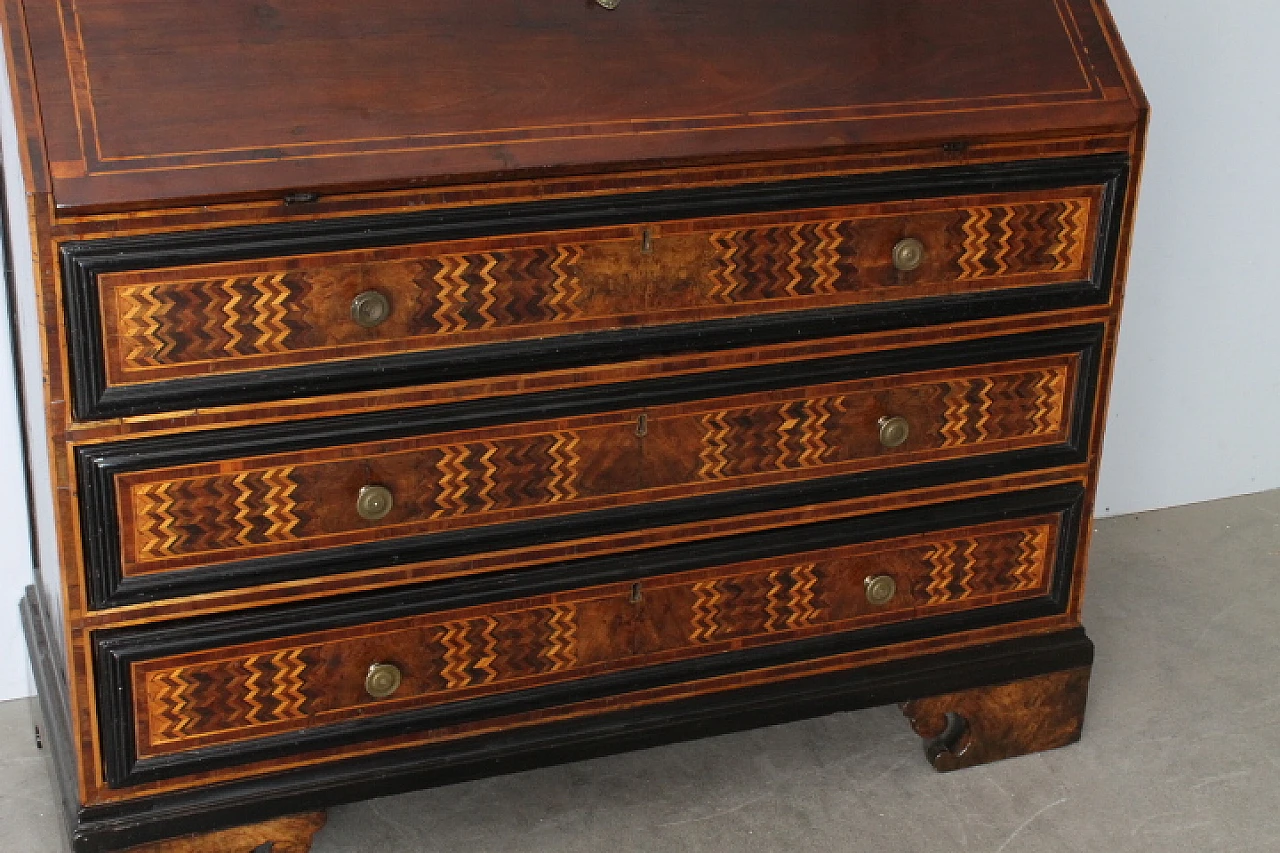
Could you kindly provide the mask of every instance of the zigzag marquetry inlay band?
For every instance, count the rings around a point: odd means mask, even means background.
[[[220,726],[226,730],[259,726],[275,722],[306,719],[308,698],[303,691],[308,663],[302,649],[290,649],[268,654],[256,654],[237,659],[234,666],[209,666],[194,668],[179,668],[155,674],[149,683],[151,716],[150,729],[154,743],[180,741],[196,732],[201,720],[209,717],[209,702],[215,702]]]
[[[120,308],[120,329],[130,348],[124,359],[126,364],[136,366],[156,365],[182,359],[182,353],[193,348],[193,340],[200,340],[209,357],[288,352],[297,324],[287,324],[293,302],[305,292],[306,283],[281,273],[185,283],[182,289],[148,285],[120,288],[117,292]],[[199,314],[204,322],[190,334],[182,334],[170,320],[183,310]]]
[[[203,552],[297,539],[296,532],[308,517],[293,496],[299,486],[291,476],[295,468],[286,466],[240,473],[233,476],[156,483],[140,486],[133,494],[139,552],[143,558],[158,559],[188,550]],[[192,518],[208,518],[209,524],[194,527],[188,526]]]
[[[374,626],[322,632],[263,643],[251,649],[216,650],[134,665],[135,695],[142,699],[138,720],[139,754],[157,754],[319,725],[373,712],[417,707],[750,646],[780,642],[877,622],[927,615],[931,608],[981,607],[1044,593],[1050,577],[1059,517],[1048,516],[747,562],[642,581],[643,596],[636,600],[629,582],[465,611],[410,617]],[[399,666],[404,682],[393,698],[370,700],[362,685],[371,657]],[[887,572],[897,578],[899,593],[887,606],[873,607],[866,600],[864,577]]]
[[[930,569],[926,590],[928,606],[966,601],[975,595],[984,572],[992,565],[1004,566],[1001,583],[1006,590],[1017,591],[1040,588],[1045,581],[1044,570],[1050,545],[1051,531],[1046,527],[1031,527],[1019,532],[1017,538],[976,538],[951,541],[935,545],[927,552]]]
[[[1090,213],[1089,203],[1083,199],[1071,199],[1052,205],[1019,205],[972,208],[965,210],[965,218],[952,237],[961,241],[963,252],[958,261],[961,281],[1002,276],[1034,266],[1048,273],[1082,269],[1086,247],[1085,239]]]
[[[1055,434],[1062,429],[1068,373],[1065,368],[1045,370],[1022,378],[1022,383],[1000,382],[1001,378],[987,377],[950,383],[945,398],[946,409],[941,433],[944,447],[956,447],[983,443],[994,438],[1007,437],[1016,430],[1034,436]],[[1016,407],[1009,406],[1012,400],[1031,401],[1031,409],[1018,411],[1015,424],[1006,420]]]
[[[354,356],[607,328],[734,316],[749,311],[784,310],[1080,279],[1091,259],[1098,193],[1095,189],[1012,195],[1018,203],[970,205],[959,199],[809,211],[802,221],[778,221],[778,214],[659,224],[646,252],[635,228],[566,234],[565,243],[520,246],[531,238],[511,238],[509,246],[469,249],[474,243],[426,245],[333,254],[304,259],[280,259],[101,275],[107,341],[115,341],[107,359],[109,380],[120,383],[312,361],[347,354]],[[348,316],[353,296],[376,288],[390,299],[392,316],[376,330],[361,329]],[[891,246],[906,233],[924,239],[928,249],[924,267],[905,276],[892,268]]]
[[[165,571],[210,560],[251,557],[306,545],[340,544],[553,515],[782,481],[792,471],[817,476],[959,456],[990,445],[1003,449],[1051,444],[1064,439],[1075,356],[1063,355],[1024,364],[977,367],[968,375],[958,371],[818,386],[813,397],[785,400],[786,391],[653,408],[647,412],[647,437],[637,437],[634,414],[560,421],[550,433],[537,424],[505,429],[506,435],[455,442],[428,436],[312,453],[308,462],[244,469],[243,463],[229,459],[226,473],[140,472],[121,476],[124,572]],[[354,511],[355,492],[367,481],[385,485],[396,497],[392,514],[376,524],[363,521]],[[889,451],[879,443],[876,420],[888,411],[907,414],[913,434],[906,445]]]

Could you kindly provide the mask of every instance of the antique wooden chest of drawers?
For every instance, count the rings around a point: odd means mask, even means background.
[[[1073,742],[1080,734],[1093,649],[1079,622],[1093,498],[1147,107],[1101,0],[489,0],[232,0],[211,4],[115,0],[5,0],[5,184],[39,568],[23,608],[49,752],[76,850],[303,850],[331,803],[872,704],[901,703],[937,768],[952,769]]]

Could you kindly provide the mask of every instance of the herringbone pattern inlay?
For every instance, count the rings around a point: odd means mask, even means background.
[[[280,273],[184,283],[180,286],[152,284],[122,287],[115,292],[119,302],[120,332],[129,349],[123,355],[126,366],[135,368],[286,352],[294,348],[294,338],[307,321],[297,309],[310,287],[304,275]]]
[[[1072,199],[1054,203],[984,207],[965,209],[963,219],[949,233],[964,248],[957,262],[960,280],[972,280],[1028,272],[1059,272],[1082,269],[1090,209],[1087,199]]]
[[[838,569],[830,565],[820,568],[816,563],[806,563],[790,568],[761,573],[737,574],[698,583],[692,587],[695,597],[692,609],[689,638],[696,643],[716,642],[738,636],[792,631],[830,620],[830,614],[822,602],[820,584],[826,573]]]
[[[699,458],[699,479],[715,481],[768,471],[810,469],[848,458],[847,441],[859,428],[844,395],[781,404],[709,413],[702,417],[704,436]],[[941,383],[926,390],[941,399],[944,408],[936,446],[947,448],[977,445],[1001,439],[1055,435],[1063,428],[1067,401],[1068,367],[1056,366],[1040,370],[975,377]]]
[[[965,601],[982,594],[991,594],[998,591],[1021,591],[1040,588],[1046,580],[1046,570],[1050,563],[1051,529],[1045,525],[1038,525],[997,536],[983,536],[936,543],[927,550],[927,559],[930,569],[926,586],[926,605],[938,605]]]
[[[849,413],[845,396],[823,398],[709,413],[702,417],[704,437],[699,459],[699,478],[703,480],[721,480],[764,471],[809,468],[827,464],[840,458],[839,435],[850,426],[843,419]]]
[[[820,299],[848,301],[839,295],[892,287],[901,291],[912,283],[885,281],[886,254],[868,247],[904,233],[902,217],[856,215],[785,224],[757,224],[682,234],[682,258],[658,273],[643,300],[617,282],[626,276],[611,246],[631,246],[626,240],[509,247],[482,251],[439,251],[427,246],[404,250],[410,257],[279,271],[280,260],[247,265],[259,271],[245,274],[191,278],[199,268],[173,270],[174,280],[157,280],[157,274],[112,273],[104,277],[108,311],[115,314],[116,363],[122,377],[159,368],[213,364],[215,370],[234,370],[239,360],[353,344],[375,344],[397,352],[394,342],[416,337],[437,340],[464,334],[511,329],[514,335],[551,334],[568,322],[611,319],[625,326],[659,321],[677,291],[682,306],[733,316],[732,306]],[[1013,275],[1085,273],[1093,200],[1082,197],[1016,204],[941,208],[924,214],[917,228],[939,235],[931,240],[929,267],[916,275],[920,284],[980,282]],[[372,332],[355,328],[344,311],[357,290],[380,289],[392,300],[394,325]]]
[[[1051,571],[1055,521],[1043,519],[1021,524],[1003,522],[940,534],[852,546],[791,559],[773,558],[642,581],[643,594],[637,598],[627,583],[581,590],[554,598],[500,605],[491,612],[413,616],[351,635],[311,635],[266,643],[254,650],[210,660],[154,662],[139,674],[139,692],[146,697],[146,726],[139,743],[157,753],[310,726],[379,707],[362,689],[369,660],[394,661],[404,675],[401,689],[387,702],[423,706],[453,701],[497,689],[512,690],[641,665],[653,654],[671,660],[857,628],[868,615],[925,615],[930,607],[984,606],[1010,594],[1035,595],[1044,589]],[[863,578],[888,571],[899,581],[899,598],[889,607],[872,607],[866,600]]]
[[[133,490],[137,540],[140,559],[157,559],[296,539],[298,529],[305,515],[295,497],[297,483],[292,477],[294,467],[288,466],[245,472],[231,476],[215,476],[140,485]]]
[[[151,672],[147,678],[150,744],[155,747],[230,730],[245,731],[308,719],[321,696],[320,689],[308,683],[309,668],[332,647],[306,646],[266,653],[245,655]],[[438,694],[572,670],[577,664],[577,611],[571,603],[439,623],[423,630],[426,645],[413,655],[431,662],[427,671],[413,671],[414,686],[423,694]],[[364,676],[353,664],[352,678]]]
[[[1057,441],[1066,427],[1072,362],[1065,357],[1047,364],[975,369],[972,374],[945,379],[890,379],[886,390],[861,390],[768,402],[701,410],[687,406],[655,407],[647,414],[647,439],[638,443],[634,420],[603,424],[564,422],[553,432],[530,431],[486,440],[398,448],[391,442],[339,455],[335,460],[206,474],[151,481],[147,471],[127,476],[121,490],[133,523],[124,525],[126,570],[169,571],[177,561],[207,560],[212,553],[237,551],[249,558],[269,546],[286,546],[334,535],[367,542],[382,528],[397,536],[491,523],[488,519],[545,517],[634,501],[644,489],[666,488],[684,494],[706,493],[790,472],[852,471],[856,467],[908,464],[915,453],[922,459],[944,458],[998,442],[1039,445]],[[362,521],[354,511],[355,494],[362,483],[382,481],[395,492],[395,514],[375,524]],[[899,407],[911,416],[911,441],[889,450],[879,444],[876,418]]]
[[[435,451],[437,476],[433,483],[433,518],[447,518],[543,503],[560,503],[574,500],[578,495],[578,482],[582,460],[578,451],[580,438],[572,433],[565,432],[530,436],[519,441],[485,442],[444,446]]]
[[[722,303],[749,302],[786,297],[829,295],[851,287],[857,280],[855,224],[846,219],[781,227],[768,227],[718,232],[709,237],[716,259],[709,271],[711,299]]]
[[[945,404],[944,422],[941,428],[942,447],[954,447],[973,445],[1014,436],[1036,436],[1056,434],[1063,428],[1067,399],[1068,368],[1062,366],[1021,374],[1011,374],[954,381],[941,386]]]
[[[253,728],[264,725],[306,719],[311,698],[306,692],[306,677],[309,664],[306,649],[285,649],[271,654],[255,654],[229,660],[153,673],[148,684],[151,743],[158,744],[180,741],[213,730]]]
[[[422,332],[446,334],[531,323],[549,323],[568,320],[580,315],[581,285],[576,271],[582,252],[581,246],[562,245],[553,247],[514,249],[484,253],[443,255],[418,262],[422,271],[418,277],[421,288],[413,325]]]

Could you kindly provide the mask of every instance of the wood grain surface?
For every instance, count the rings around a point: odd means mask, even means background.
[[[268,853],[310,853],[313,836],[325,825],[327,817],[325,811],[278,818],[251,825],[240,826],[203,834],[182,837],[131,847],[125,853],[257,853],[265,847]]]
[[[378,186],[549,169],[598,172],[602,166],[824,151],[963,133],[1023,136],[1047,129],[1102,130],[1134,121],[1137,113],[1088,0],[910,0],[886,5],[875,0],[807,0],[799,9],[762,0],[689,4],[668,0],[625,3],[610,12],[593,3],[422,4],[408,9],[395,0],[234,2],[209,8],[135,0],[27,0],[25,8],[55,196],[62,207],[149,207],[156,201]]]
[[[60,562],[47,561],[40,580],[56,641],[41,694],[66,695],[61,778],[93,853],[117,848],[123,824],[154,838],[186,831],[180,812],[199,801],[223,827],[297,811],[285,782],[362,797],[345,769],[362,760],[390,768],[404,750],[429,749],[440,779],[475,775],[459,754],[500,740],[476,767],[518,767],[545,731],[594,733],[618,712],[657,719],[679,704],[689,729],[700,713],[765,720],[742,696],[830,690],[829,677],[916,663],[1078,627],[1091,511],[1147,122],[1147,104],[1102,0],[942,0],[705,4],[628,0],[612,13],[589,3],[402,4],[239,0],[207,7],[128,0],[2,0],[26,213],[10,223],[33,234],[24,325],[45,357],[25,365],[48,426],[47,452]],[[1077,455],[1028,455],[1026,466],[991,469],[968,480],[893,480],[895,491],[778,507],[753,506],[739,518],[691,518],[658,530],[606,530],[585,539],[406,565],[363,566],[347,575],[274,577],[260,587],[178,588],[183,594],[98,610],[88,587],[100,565],[85,547],[104,519],[84,515],[78,459],[96,447],[147,441],[204,442],[224,428],[298,430],[324,417],[337,419],[782,364],[801,376],[812,358],[887,352],[1099,323],[1098,376],[1081,384]],[[982,621],[1005,605],[955,611],[970,620],[947,635],[910,634],[917,621],[891,609],[894,643],[629,690],[417,732],[388,732],[360,746],[321,745],[173,769],[119,788],[108,781],[116,719],[100,717],[95,637],[119,631],[167,631],[180,619],[252,620],[263,608],[338,605],[478,572],[519,575],[571,557],[625,555],[667,536],[681,547],[741,535],[1072,482],[1083,483],[1084,498],[1059,536],[1062,586],[1014,616]],[[1035,207],[1087,200],[1089,235],[1103,227],[1092,183],[1058,183],[1023,196],[975,187],[902,195],[899,207],[787,205],[676,222],[663,216],[565,230],[534,224],[511,236],[358,243],[301,252],[171,258],[103,280],[104,345],[93,344],[122,390],[221,377],[223,390],[260,372],[300,371],[296,397],[181,394],[88,417],[72,408],[82,369],[68,354],[85,337],[71,325],[62,262],[70,245],[126,237],[171,247],[174,233],[205,240],[217,229],[307,224],[352,241],[362,219],[431,213],[447,220],[476,207],[590,200],[605,207],[634,193],[755,189],[780,183],[987,170],[1029,160],[1057,165],[1103,152],[1126,163],[1105,249],[1089,244],[1098,291],[1043,301],[1036,288],[1066,288],[1065,247],[1036,255]],[[355,485],[359,458],[289,459],[269,453],[164,468],[174,476],[145,479],[112,513],[152,515],[153,524],[126,525],[117,550],[164,557],[133,562],[134,578],[185,581],[245,548],[311,554],[326,537],[353,534],[334,522],[350,501],[312,497],[305,512],[284,505],[315,485],[290,478],[331,464]],[[830,469],[791,463],[828,457],[802,429],[793,447],[778,425],[849,390],[715,409],[741,415],[764,451],[724,465],[725,479],[662,479],[707,450],[706,410],[664,420],[641,408],[577,429],[630,430],[609,458],[633,462],[597,499],[638,512],[651,481],[703,501],[743,477],[777,478],[770,490]],[[371,461],[416,461],[404,484],[423,525],[487,525],[504,512],[558,513],[566,505],[527,503],[483,464],[516,452],[518,429],[502,447],[462,434],[430,447],[362,447]],[[599,361],[538,359],[462,379],[422,370],[413,381],[322,388],[334,364],[496,344],[566,340],[605,329],[661,328],[690,320],[688,339]],[[952,682],[915,672],[913,696],[941,691],[988,727],[967,757],[1056,742],[1010,710],[1028,697],[1063,710],[1057,732],[1068,731],[1080,692],[1056,687],[962,698],[965,685],[994,683],[986,665]],[[862,447],[868,420],[840,463],[878,476],[934,452],[987,461],[992,442],[888,452]],[[397,311],[380,331],[355,333],[337,313],[363,285],[386,288]],[[451,475],[468,488],[449,516],[418,494],[438,473],[444,447],[465,448],[469,460]],[[573,300],[546,296],[537,253],[581,250]],[[935,317],[903,311],[899,326],[842,326],[845,310],[895,306],[920,295],[946,310]],[[929,260],[913,277],[893,275],[883,258],[894,231],[926,240]],[[767,322],[798,305],[833,320],[787,337]],[[205,495],[162,512],[164,483],[205,486]],[[756,335],[698,348],[711,327],[740,321]],[[247,750],[271,739],[251,726],[226,743]],[[623,631],[599,660],[623,661],[634,641]],[[924,392],[915,387],[866,389],[877,402]],[[231,785],[259,793],[225,802],[205,793]],[[652,471],[635,466],[635,442],[654,447]],[[447,707],[448,683],[413,695]],[[966,273],[956,246],[983,244]],[[965,306],[1017,294],[984,316]],[[399,768],[396,785],[437,784]],[[356,545],[370,547],[388,530],[372,526]],[[459,635],[483,649],[484,625]],[[458,673],[486,677],[475,655]],[[679,736],[655,725],[645,744]],[[980,425],[984,403],[976,385],[970,404]],[[686,654],[689,639],[653,653]],[[277,672],[261,659],[259,685]],[[676,637],[670,627],[633,637]],[[565,432],[557,419],[540,436]]]
[[[107,384],[117,385],[518,339],[756,314],[1054,284],[1086,279],[1093,264],[1101,189],[1096,187],[746,216],[394,248],[104,274],[99,279]],[[376,328],[363,328],[351,318],[354,297],[372,290],[390,303],[389,317]],[[924,243],[924,260],[918,269],[900,272],[891,262],[895,243],[910,236]]]
[[[1060,356],[722,398],[538,424],[528,424],[123,474],[117,476],[124,576],[171,571],[209,563],[570,513],[838,474],[1063,443],[1068,435],[1079,367],[1076,355]],[[369,522],[356,513],[357,494],[368,485],[390,490],[396,503],[385,518]],[[906,417],[912,431],[904,444],[891,448],[881,444],[878,422],[885,417]]]
[[[960,609],[976,608],[1045,594],[1059,531],[1057,517],[1041,517],[736,564],[487,607],[438,613],[365,627],[283,638],[266,644],[215,649],[133,665],[138,753],[141,758],[483,695],[799,638]],[[393,697],[376,701],[365,692],[365,671],[378,662],[394,662],[405,680]],[[881,576],[895,579],[897,592],[884,604],[870,604],[863,581]]]
[[[1022,755],[1063,747],[1079,740],[1082,733],[1091,667],[1083,667],[1020,681],[905,702],[902,709],[916,733],[926,740],[925,755],[936,769],[943,772],[963,769]]]

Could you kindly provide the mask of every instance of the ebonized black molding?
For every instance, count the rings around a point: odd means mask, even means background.
[[[106,853],[173,836],[214,830],[396,793],[576,761],[631,750],[1007,682],[1089,665],[1093,662],[1093,645],[1081,628],[1055,634],[1034,636],[877,666],[582,720],[480,737],[458,744],[410,749],[305,768],[271,776],[105,806],[74,809],[71,820],[73,853]],[[53,684],[55,672],[42,667],[35,673],[42,697]],[[63,717],[60,727],[50,729],[49,737],[70,745],[71,733]],[[60,777],[62,789],[75,791],[71,766],[63,764]]]
[[[37,695],[33,705],[33,716],[42,736],[42,744],[46,761],[66,826],[75,827],[78,823],[79,792],[74,751],[74,740],[71,734],[69,692],[64,673],[64,665],[57,651],[59,646],[54,639],[59,628],[52,621],[42,585],[28,586],[20,603],[20,616],[28,651],[28,657],[37,687]]]
[[[564,200],[301,223],[289,223],[67,243],[61,247],[75,419],[87,420],[414,385],[526,372],[531,363],[546,371],[618,360],[619,351],[633,358],[722,349],[1100,304],[1109,300],[1129,171],[1127,155],[1107,155],[920,170],[872,176],[829,177],[763,185],[634,193],[606,198]],[[107,272],[450,240],[542,230],[576,228],[972,193],[1005,192],[1098,184],[1105,186],[1095,264],[1088,281],[1010,291],[592,333],[383,357],[112,387],[106,380],[97,276]]]
[[[585,701],[631,691],[701,679],[1065,612],[1079,538],[1084,489],[1072,484],[815,524],[783,531],[767,531],[604,558],[557,564],[500,578],[463,579],[310,604],[275,607],[239,614],[97,633],[93,637],[103,760],[109,784],[120,787],[211,769]],[[1058,514],[1058,545],[1049,595],[1036,599],[712,656],[370,718],[139,761],[134,740],[131,666],[139,662],[183,653],[357,625],[612,582],[632,580],[751,559],[796,553],[1044,513]]]
[[[81,520],[90,605],[97,609],[156,599],[395,565],[606,534],[808,504],[1082,462],[1086,459],[1105,327],[1095,324],[900,351],[853,355],[807,362],[799,375],[794,365],[771,365],[615,385],[278,424],[217,430],[76,448]],[[1063,444],[800,482],[535,520],[209,565],[196,569],[126,578],[122,575],[115,478],[122,473],[161,467],[394,438],[505,423],[549,419],[835,381],[1074,352],[1082,354],[1068,440]]]

